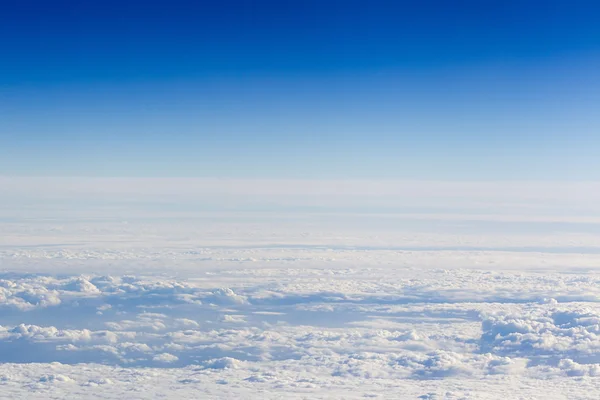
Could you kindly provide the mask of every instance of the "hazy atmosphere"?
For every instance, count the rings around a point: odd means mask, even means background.
[[[7,1],[0,9],[0,398],[181,399],[595,399],[600,397],[600,118],[600,5],[590,1],[306,1],[143,2]]]

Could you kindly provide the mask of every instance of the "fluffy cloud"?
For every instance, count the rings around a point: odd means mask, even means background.
[[[275,393],[316,390],[325,386],[337,389],[336,396],[353,397],[343,389],[351,387],[365,395],[378,395],[391,385],[401,385],[416,398],[464,398],[464,391],[427,392],[419,382],[430,381],[429,387],[482,380],[493,386],[504,377],[534,385],[549,379],[584,379],[600,375],[600,306],[597,302],[600,276],[594,273],[581,274],[502,272],[461,269],[304,269],[264,267],[213,272],[200,278],[182,279],[137,275],[5,275],[0,283],[4,300],[4,322],[0,328],[0,361],[54,365],[53,370],[28,375],[29,368],[0,378],[34,390],[58,390],[62,387],[125,388],[121,374],[130,374],[133,383],[142,366],[178,388],[216,385],[228,390],[266,388]],[[79,372],[68,367],[87,363],[95,366]],[[106,371],[104,376],[92,376],[98,370]],[[121,373],[102,368],[122,368]]]

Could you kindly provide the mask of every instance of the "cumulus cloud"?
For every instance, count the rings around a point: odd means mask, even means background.
[[[481,337],[481,346],[497,354],[525,357],[535,360],[542,360],[550,356],[556,359],[573,359],[587,364],[600,362],[600,358],[597,354],[600,349],[600,311],[585,307],[568,308],[556,306],[550,302],[549,307],[529,307],[520,314],[492,315],[485,318],[482,323],[483,333]]]
[[[178,357],[168,353],[162,353],[153,357],[153,361],[156,361],[164,363],[172,363],[178,361]]]
[[[325,387],[337,388],[334,397],[351,397],[353,392],[371,396],[385,395],[383,388],[401,384],[413,398],[461,398],[463,391],[424,391],[422,381],[433,389],[454,382],[500,382],[509,375],[514,382],[588,378],[600,375],[600,305],[598,301],[600,276],[592,271],[584,274],[501,272],[468,269],[416,268],[407,267],[306,269],[267,265],[214,272],[189,279],[150,275],[66,275],[5,274],[0,281],[3,315],[0,330],[0,362],[32,363],[16,375],[5,372],[0,378],[18,387],[40,390],[81,387],[95,390],[126,387],[135,381],[144,386],[142,376],[151,381],[150,371],[178,387],[222,387],[228,390],[266,388],[275,393],[316,390]],[[48,368],[42,372],[35,368],[38,364]],[[27,375],[28,367],[38,372]]]
[[[0,385],[4,396],[14,398],[142,398],[149,393],[164,398],[348,398],[503,399],[515,392],[524,398],[598,398],[600,314],[600,270],[599,219],[582,210],[598,210],[598,184],[579,183],[477,183],[262,181],[107,179],[10,180],[0,179],[9,196],[44,202],[44,207],[0,206],[0,238]],[[64,207],[61,198],[74,202],[99,196],[116,201],[109,207]],[[242,211],[250,201],[257,206],[267,197],[281,211],[260,213]],[[299,206],[319,205],[314,212],[290,211]],[[215,204],[209,213],[193,206]],[[34,220],[35,215],[53,218]]]

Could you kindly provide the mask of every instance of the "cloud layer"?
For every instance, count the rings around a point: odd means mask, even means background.
[[[115,364],[134,376],[139,367],[147,367],[139,373],[177,381],[183,390],[203,383],[246,390],[272,390],[274,396],[282,390],[299,394],[315,392],[324,386],[337,388],[335,396],[343,396],[348,385],[378,397],[386,385],[403,386],[424,398],[464,398],[464,393],[423,392],[420,382],[432,381],[431,387],[442,387],[458,379],[466,382],[482,378],[492,387],[509,375],[517,384],[551,378],[555,381],[600,376],[600,308],[599,275],[531,274],[466,270],[344,270],[299,271],[284,269],[239,269],[196,279],[163,279],[153,276],[67,276],[6,274],[1,280],[3,323],[0,327],[0,362],[21,364],[16,373],[4,375],[2,384],[36,392],[43,390],[59,391],[69,387],[128,388]],[[48,365],[57,372],[40,374],[37,365]],[[86,369],[82,364],[105,365]],[[475,398],[481,398],[475,386]]]

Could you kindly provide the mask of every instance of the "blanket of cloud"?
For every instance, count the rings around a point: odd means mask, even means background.
[[[189,202],[165,200],[151,184],[146,198],[115,202],[104,199],[100,210],[84,198],[91,192],[107,193],[106,188],[89,184],[70,196],[85,204],[69,203],[42,190],[43,206],[23,189],[19,199],[2,199],[0,215],[0,398],[257,398],[261,398],[591,399],[600,397],[600,221],[594,218],[594,203],[584,196],[556,194],[540,210],[530,211],[552,191],[508,193],[495,207],[466,210],[450,202],[439,187],[430,195],[421,193],[403,207],[412,211],[369,212],[369,199],[358,209],[293,209],[291,202],[274,212],[266,212],[259,202],[250,207],[231,206],[233,200],[216,209],[213,205],[193,208]],[[445,197],[437,206],[433,197]],[[432,201],[424,210],[415,207]],[[238,196],[237,189],[224,200]]]

